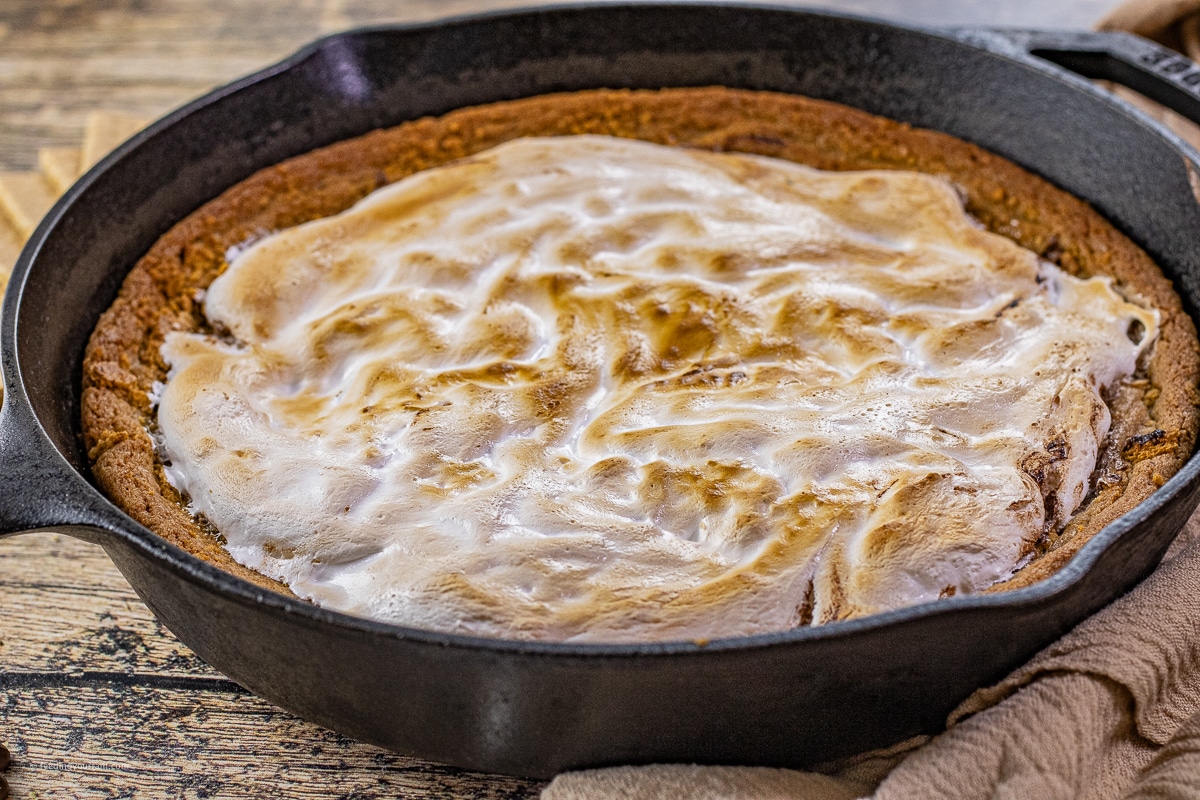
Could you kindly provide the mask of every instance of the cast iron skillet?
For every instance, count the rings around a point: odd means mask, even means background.
[[[625,762],[680,761],[805,765],[941,729],[949,711],[974,688],[995,680],[1148,574],[1200,499],[1200,460],[1194,458],[1150,499],[1097,535],[1061,573],[1035,586],[1006,594],[957,598],[823,627],[713,642],[607,646],[516,643],[413,630],[344,616],[256,588],[180,551],[126,517],[93,488],[79,438],[80,359],[87,337],[133,263],[172,223],[260,167],[370,129],[471,104],[574,88],[721,85],[804,93],[954,134],[1002,154],[1094,204],[1162,264],[1193,314],[1200,303],[1200,213],[1196,153],[1162,129],[1050,61],[1088,75],[1115,78],[1200,119],[1200,68],[1149,43],[1123,35],[918,30],[838,15],[759,6],[685,6],[673,4],[542,9],[339,34],[171,114],[121,147],[72,188],[40,226],[18,261],[1,317],[5,399],[0,417],[0,535],[49,527],[101,545],[161,621],[202,658],[256,694],[321,725],[415,756],[481,770],[545,777],[564,768]]]

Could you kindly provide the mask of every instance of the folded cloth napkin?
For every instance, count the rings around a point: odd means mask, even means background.
[[[918,737],[888,750],[869,753],[808,772],[765,768],[670,765],[610,768],[561,774],[542,791],[541,800],[675,800],[846,800],[870,796],[879,800],[1004,798],[1050,800],[1200,800],[1200,516],[1191,519],[1158,569],[1134,590],[1084,622],[998,684],[977,691],[949,716],[947,731],[936,737]],[[1098,25],[1103,29],[1134,31],[1200,58],[1200,0],[1134,0],[1117,8]],[[1132,93],[1121,92],[1196,144],[1200,142],[1200,128]]]

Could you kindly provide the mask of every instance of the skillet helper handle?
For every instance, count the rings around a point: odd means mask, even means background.
[[[1118,32],[1033,32],[1017,31],[1011,32],[989,31],[1021,47],[1026,54],[1047,60],[1086,78],[1108,80],[1134,90],[1200,125],[1200,65],[1175,51],[1133,34]]]
[[[100,497],[75,471],[48,439],[25,402],[18,402],[16,397],[6,396],[0,411],[0,538],[19,533],[45,529],[55,529],[86,541],[100,542],[119,526],[120,512]]]

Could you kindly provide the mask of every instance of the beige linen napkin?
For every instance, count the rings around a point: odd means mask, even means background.
[[[810,772],[758,768],[661,765],[604,769],[561,774],[542,792],[542,800],[665,800],[676,797],[703,800],[842,800],[869,796],[879,800],[1000,798],[1016,800],[1200,800],[1200,514],[1191,519],[1159,569],[1130,593],[1087,620],[1000,683],[977,691],[949,716],[947,732],[931,739],[917,738],[886,751],[870,753]],[[1099,24],[1102,29],[1135,31],[1200,58],[1200,0],[1139,0],[1121,5]],[[1198,145],[1200,128],[1133,93],[1121,89],[1122,96],[1138,104]]]

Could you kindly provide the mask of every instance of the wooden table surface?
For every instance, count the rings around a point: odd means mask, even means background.
[[[527,797],[537,794],[540,783],[465,772],[385,752],[304,722],[255,697],[207,666],[157,623],[100,549],[51,532],[0,539],[0,741],[12,751],[13,765],[6,774],[14,798],[303,797]],[[215,86],[275,61],[316,36],[359,24],[429,19],[448,14],[527,4],[508,0],[83,0],[0,0],[0,170],[36,169],[38,147],[78,145],[87,112],[101,107],[154,118]],[[1113,0],[829,0],[806,3],[927,24],[974,24],[1083,28],[1114,4]]]

